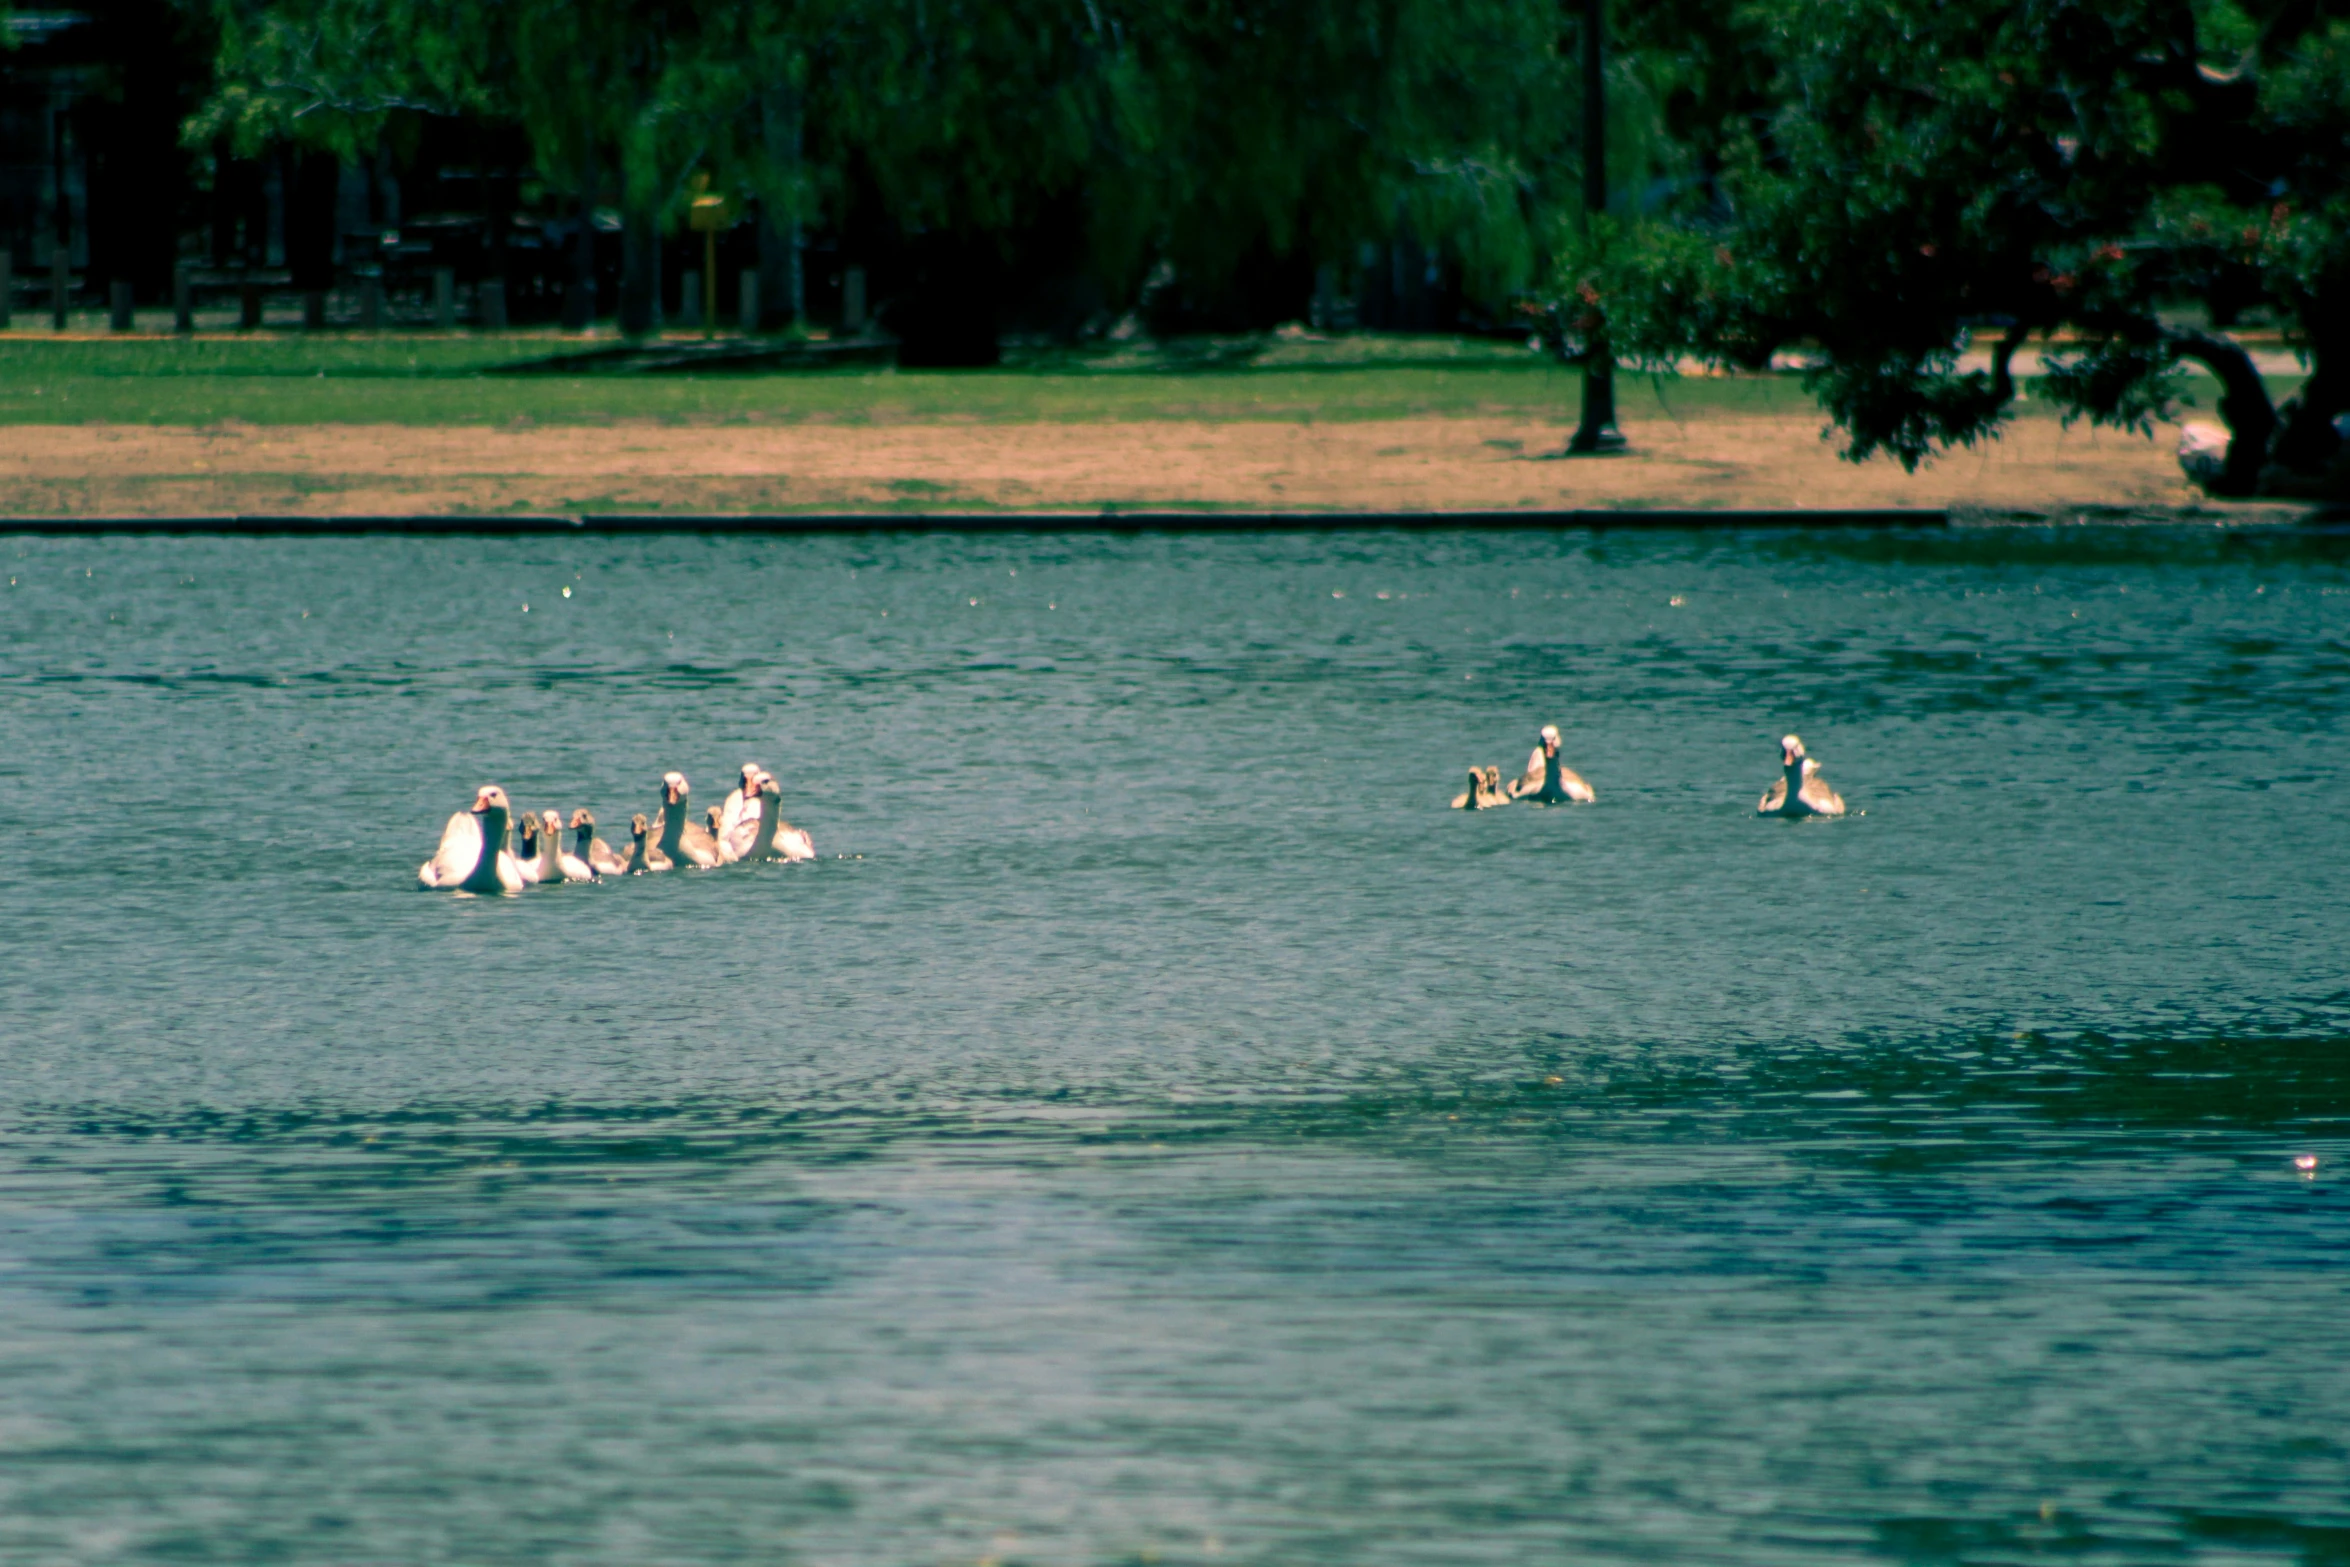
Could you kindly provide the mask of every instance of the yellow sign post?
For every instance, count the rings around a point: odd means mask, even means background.
[[[738,210],[732,198],[709,191],[709,174],[697,173],[691,181],[692,196],[688,212],[689,226],[705,236],[705,263],[703,271],[703,321],[706,339],[714,336],[717,310],[717,282],[715,244],[717,234],[733,224]]]

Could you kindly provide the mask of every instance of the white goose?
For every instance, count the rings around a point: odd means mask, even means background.
[[[715,833],[716,845],[722,863],[733,863],[750,856],[755,848],[758,835],[756,823],[759,813],[758,779],[765,773],[758,763],[746,762],[741,766],[739,784],[728,794],[721,809],[720,823]]]
[[[662,825],[658,841],[659,851],[673,863],[709,868],[718,864],[715,843],[705,828],[687,821],[690,799],[690,786],[682,773],[671,771],[663,775]]]
[[[451,816],[434,857],[419,868],[419,887],[479,893],[518,894],[525,885],[514,856],[506,850],[511,806],[504,791],[495,785],[480,786],[471,810]]]
[[[543,879],[550,884],[564,882],[591,882],[597,880],[597,873],[586,861],[562,847],[563,820],[559,812],[551,810],[544,813],[541,837]]]
[[[767,805],[767,814],[775,824],[771,833],[760,832],[755,835],[759,840],[755,846],[757,858],[793,862],[812,860],[815,856],[810,835],[804,830],[793,826],[782,818],[780,811],[780,786],[773,776],[762,772],[759,777],[757,799]]]
[[[1820,774],[1819,762],[1809,757],[1799,737],[1790,733],[1781,739],[1783,776],[1766,790],[1758,803],[1758,814],[1791,818],[1812,817],[1840,817],[1847,813],[1844,801]]]
[[[1526,774],[1509,784],[1509,798],[1548,804],[1572,802],[1595,803],[1596,796],[1590,785],[1562,762],[1560,732],[1555,725],[1545,725],[1539,732],[1537,749],[1531,754]]]
[[[594,835],[595,821],[588,809],[580,808],[573,813],[571,824],[575,839],[575,854],[584,860],[592,871],[599,877],[625,874],[628,869],[628,859],[616,851],[604,840]]]

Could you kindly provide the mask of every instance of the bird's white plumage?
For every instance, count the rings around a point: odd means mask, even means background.
[[[769,806],[766,816],[774,824],[771,830],[762,830],[753,850],[760,858],[790,862],[809,860],[815,857],[810,834],[784,821],[780,808],[780,786],[771,774],[761,773],[757,781],[757,800]]]
[[[419,869],[419,882],[424,888],[455,888],[470,875],[481,859],[482,835],[479,820],[472,812],[460,811],[450,817],[434,856]]]
[[[515,858],[504,849],[510,807],[503,791],[493,784],[478,789],[473,809],[451,817],[434,857],[419,868],[420,887],[478,893],[519,893],[524,885]]]
[[[762,815],[762,798],[755,793],[746,797],[738,791],[729,797],[730,810],[722,814],[717,841],[718,854],[722,863],[735,863],[755,856],[760,848]]]

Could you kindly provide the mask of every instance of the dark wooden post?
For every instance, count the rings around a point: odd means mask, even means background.
[[[67,192],[67,115],[62,109],[53,114],[53,177],[55,204],[54,244],[52,253],[51,306],[53,330],[64,331],[68,323],[72,234],[70,199]]]
[[[1582,223],[1587,237],[1607,209],[1604,64],[1603,47],[1605,0],[1583,0],[1582,50],[1584,171]],[[1587,307],[1589,326],[1584,334],[1581,420],[1568,448],[1570,453],[1589,454],[1622,450],[1627,441],[1617,428],[1613,387],[1613,360],[1604,318],[1595,304]]]
[[[585,331],[593,328],[597,305],[596,295],[594,169],[592,159],[583,162],[578,199],[577,225],[570,253],[570,272],[565,286],[561,322],[565,330]]]

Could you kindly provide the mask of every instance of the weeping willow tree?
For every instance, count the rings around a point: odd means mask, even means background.
[[[1359,244],[1410,230],[1457,261],[1471,292],[1498,307],[1537,274],[1547,233],[1579,178],[1572,34],[1547,0],[670,0],[220,0],[219,87],[191,134],[294,140],[351,157],[403,112],[498,117],[522,127],[550,184],[576,194],[583,224],[598,206],[619,207],[627,237],[622,324],[639,331],[653,323],[660,233],[678,217],[686,175],[698,169],[759,198],[764,299],[789,309],[800,225],[837,218],[851,185],[876,196],[899,232],[975,268],[1046,214],[1073,212],[1079,263],[1117,298],[1162,266],[1205,294],[1240,286],[1254,269],[1347,260]],[[1621,187],[1644,192],[1668,163],[1662,99],[1636,59],[1619,72]]]

